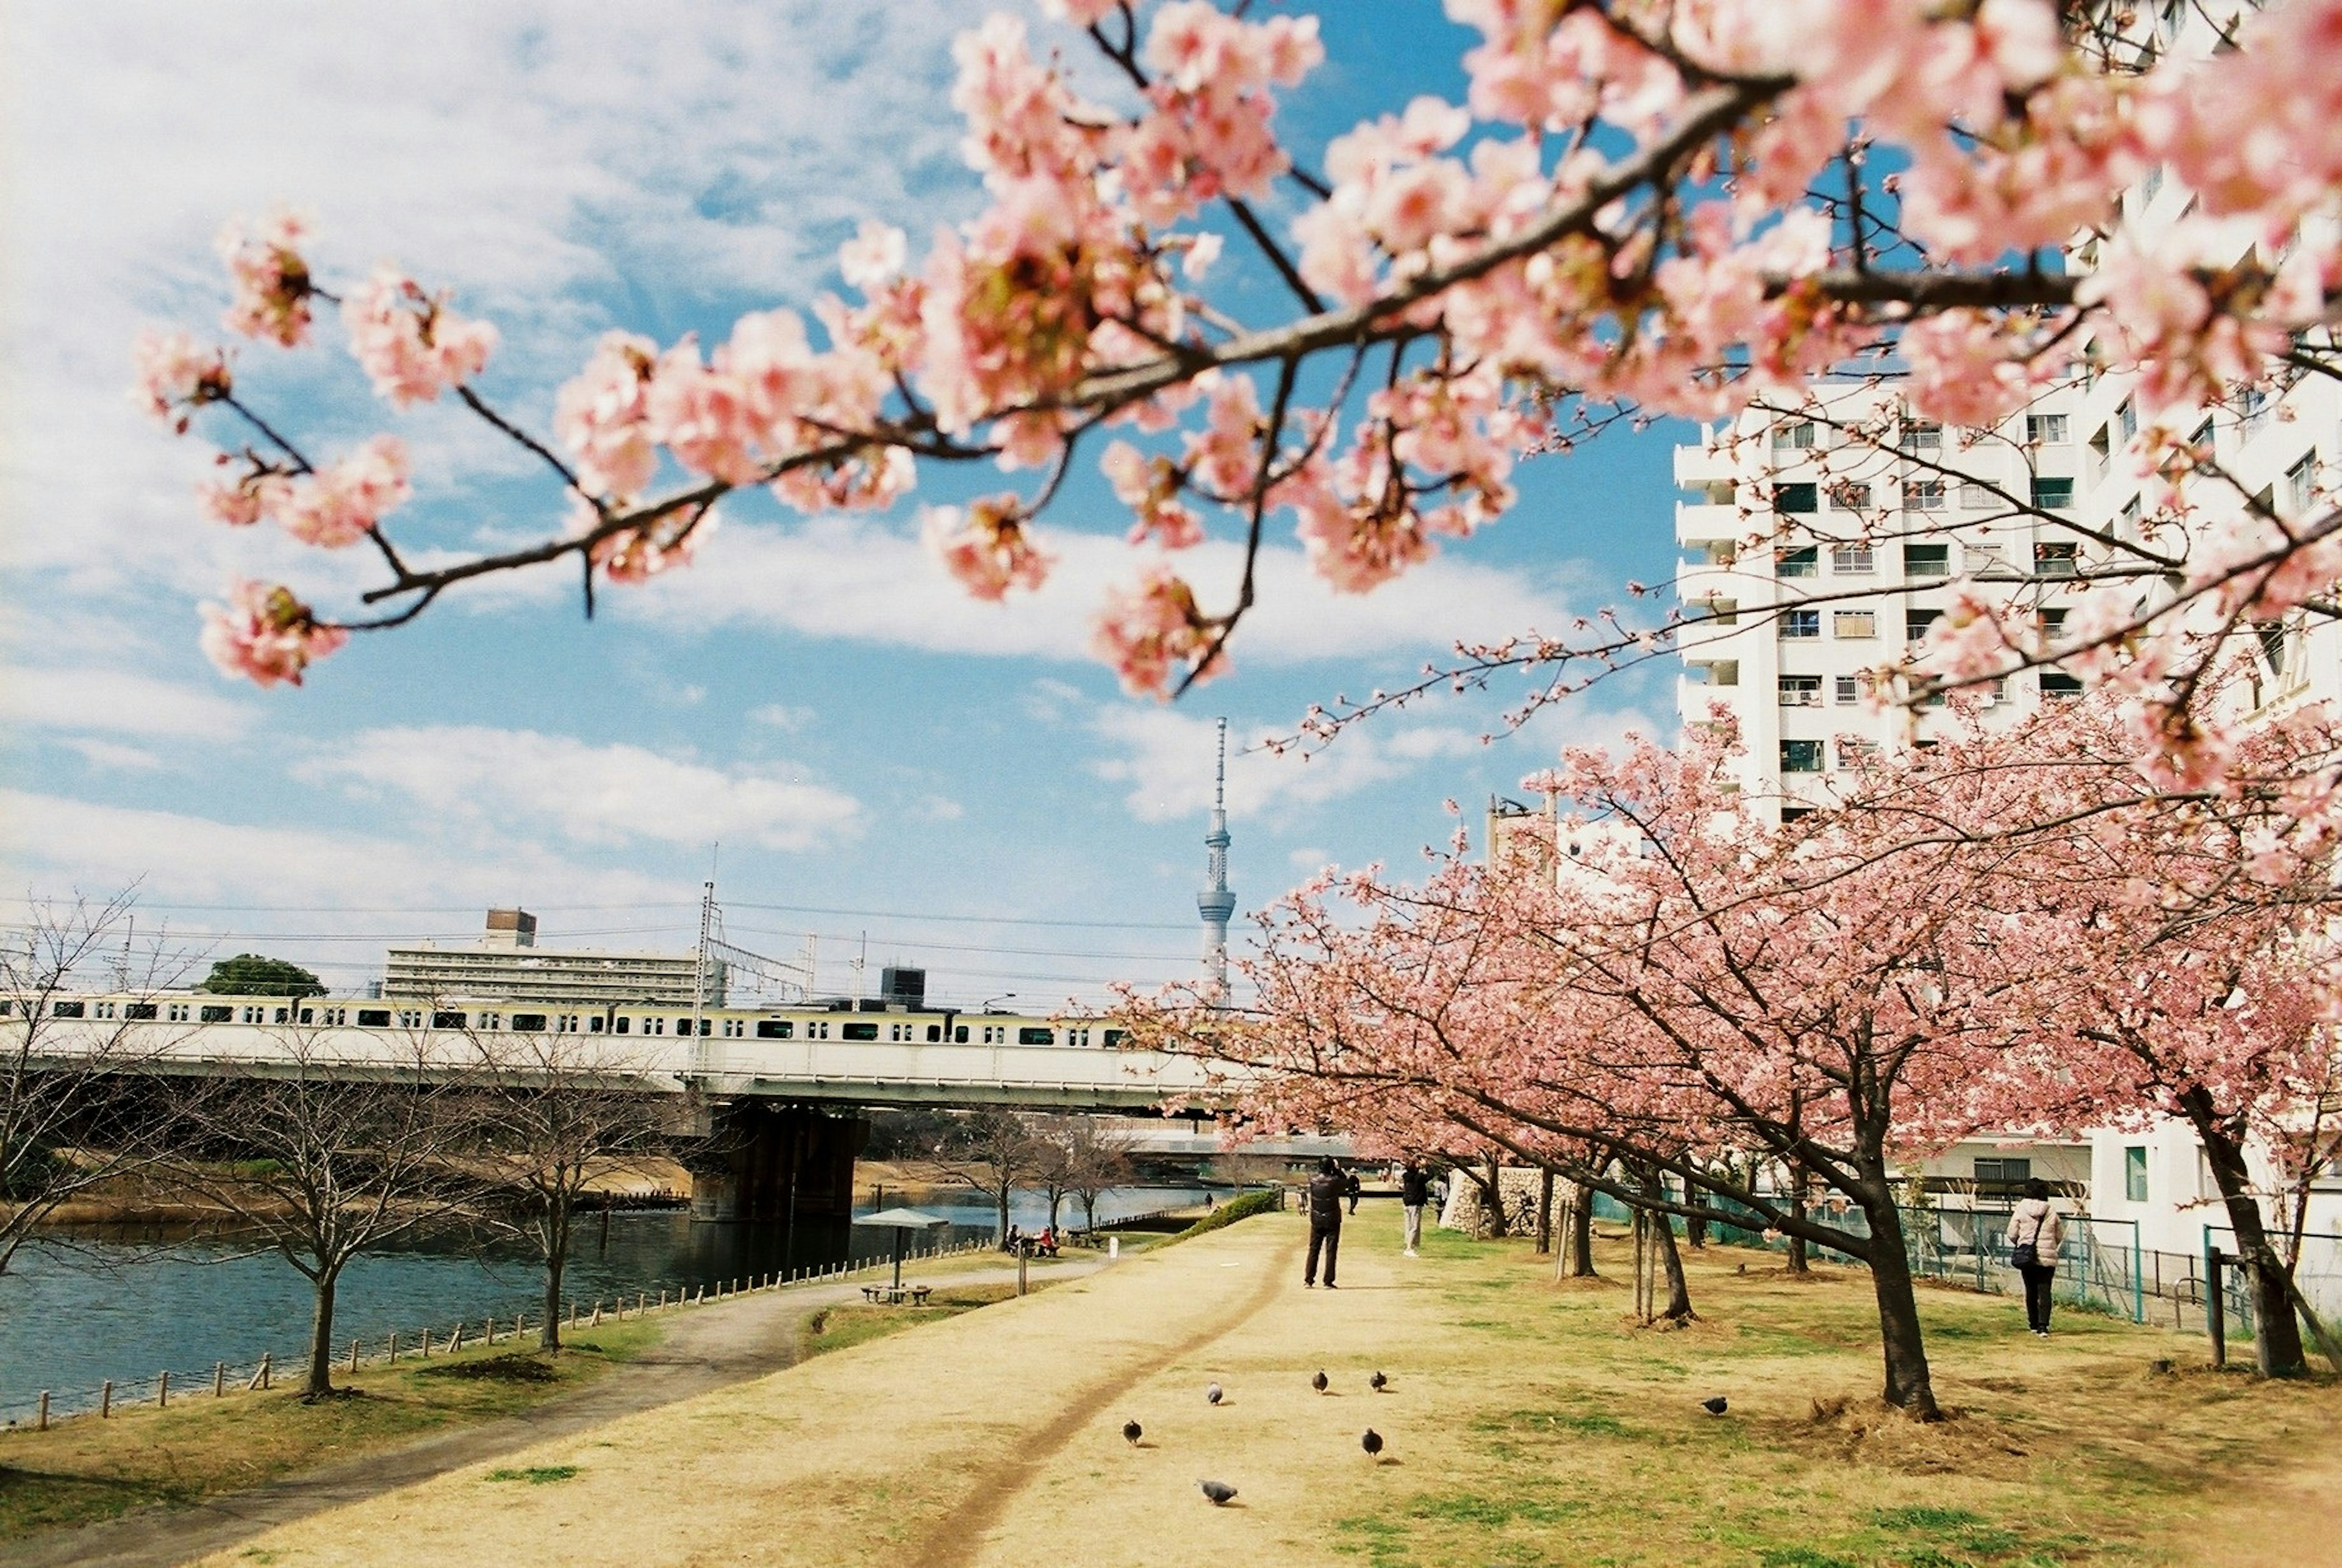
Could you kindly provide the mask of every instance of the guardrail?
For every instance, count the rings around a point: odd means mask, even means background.
[[[275,1388],[289,1378],[297,1382],[305,1370],[305,1356],[281,1361],[265,1352],[254,1361],[215,1361],[207,1367],[174,1369],[78,1389],[45,1390],[14,1400],[0,1398],[0,1414],[7,1429],[43,1431],[66,1419],[109,1419],[119,1411]],[[567,1302],[564,1332],[633,1321],[744,1295],[844,1282],[894,1267],[892,1253],[880,1257],[746,1276],[715,1283],[653,1281],[630,1293]],[[354,1340],[334,1360],[342,1372],[440,1357],[498,1344],[514,1344],[544,1328],[541,1309],[533,1305],[456,1322],[443,1333],[436,1325]],[[903,1262],[928,1261],[998,1250],[988,1239],[906,1251]]]

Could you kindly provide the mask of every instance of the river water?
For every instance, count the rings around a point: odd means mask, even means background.
[[[265,1351],[288,1376],[303,1363],[315,1300],[307,1281],[281,1256],[220,1240],[168,1241],[113,1230],[34,1240],[0,1277],[0,1421],[28,1422],[45,1388],[56,1413],[94,1407],[103,1381],[115,1381],[117,1400],[152,1401],[156,1373],[168,1369],[174,1389],[209,1388],[216,1361],[247,1371]],[[605,1241],[599,1215],[580,1219],[565,1293],[583,1303],[699,1289],[792,1267],[890,1257],[896,1232],[856,1223],[848,1234],[768,1224],[694,1224],[683,1212],[613,1213]],[[516,1312],[539,1316],[542,1263],[526,1250],[447,1241],[359,1257],[345,1271],[337,1297],[335,1338],[344,1355],[353,1337],[375,1356],[394,1331],[413,1346],[426,1328],[441,1341],[461,1322],[474,1336],[489,1313],[509,1325]],[[913,1207],[951,1222],[910,1239],[920,1249],[992,1237],[995,1213],[989,1198],[966,1191],[927,1193]],[[1101,1196],[1099,1222],[1204,1202],[1202,1187],[1128,1187]],[[1031,1232],[1047,1222],[1045,1199],[1017,1193],[1011,1222]],[[1069,1223],[1080,1213],[1076,1203],[1059,1213]],[[866,1198],[856,1213],[875,1212]]]

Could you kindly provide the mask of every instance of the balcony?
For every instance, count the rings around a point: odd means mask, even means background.
[[[1676,507],[1676,534],[1679,544],[1735,541],[1751,529],[1750,520],[1742,516],[1737,506],[1727,502],[1677,501]]]

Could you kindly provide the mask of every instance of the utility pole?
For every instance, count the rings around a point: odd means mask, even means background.
[[[860,945],[858,954],[851,965],[855,974],[855,987],[854,994],[856,1011],[859,1012],[863,995],[864,974],[866,964],[867,940],[866,930],[860,934]]]
[[[1225,793],[1227,721],[1224,716],[1217,723],[1217,765],[1214,807],[1205,842],[1207,849],[1207,886],[1198,894],[1197,904],[1204,925],[1203,958],[1209,997],[1216,1005],[1226,1005],[1228,994],[1226,934],[1236,901],[1227,883],[1227,852],[1232,841],[1228,831]]]
[[[710,946],[715,914],[715,883],[712,876],[703,885],[698,945],[696,952],[694,993],[692,1001],[693,1066],[694,1073],[704,1076],[709,1070],[710,1048],[700,1043],[704,1024],[703,1014],[706,1004]]]

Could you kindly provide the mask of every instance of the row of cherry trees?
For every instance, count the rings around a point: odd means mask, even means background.
[[[2294,1374],[2305,1364],[2287,1258],[2248,1149],[2295,1168],[2335,1153],[2304,1144],[2305,1118],[2340,1090],[2332,1000],[2342,961],[2324,934],[2334,899],[2335,846],[2323,813],[2306,809],[2297,780],[2334,751],[2342,733],[2311,716],[2261,733],[2240,754],[2227,788],[2190,796],[2155,793],[2133,766],[2119,716],[2095,705],[2054,710],[1998,735],[1963,714],[1951,734],[1864,776],[1837,808],[1769,828],[1730,783],[1730,725],[1702,726],[1681,750],[1573,751],[1560,769],[1528,782],[1563,803],[1557,829],[1527,829],[1477,863],[1458,845],[1417,885],[1370,872],[1298,891],[1266,915],[1254,1016],[1175,1004],[1140,1010],[1142,1037],[1265,1072],[1251,1106],[1265,1125],[1336,1126],[1392,1152],[1493,1144],[1629,1203],[1696,1220],[1748,1223],[1849,1253],[1867,1263],[1878,1307],[1887,1400],[1926,1416],[1936,1410],[1898,1205],[1907,1161],[1976,1133],[2048,1134],[2177,1116],[2201,1140],[2251,1283],[2263,1370]],[[1819,1223],[1805,1204],[1807,1182],[1867,1221],[1867,1237]],[[1803,1174],[1796,1183],[1758,1183],[1766,1167]]]
[[[2136,698],[2133,747],[2195,774],[2224,766],[2227,742],[2196,677],[2235,618],[2319,610],[2342,563],[2342,514],[2277,514],[2184,436],[2210,404],[2342,370],[2329,327],[2342,284],[2342,80],[2326,66],[2342,43],[2342,0],[2277,0],[2263,8],[2033,0],[1449,0],[1450,17],[1474,33],[1461,103],[1422,95],[1308,149],[1279,135],[1276,103],[1324,62],[1316,19],[1178,0],[1044,0],[1049,36],[997,14],[958,41],[956,89],[982,210],[925,243],[873,222],[838,253],[844,295],[744,315],[720,345],[608,333],[559,390],[490,385],[497,331],[396,267],[335,280],[301,218],[232,225],[220,243],[234,290],[225,325],[268,354],[314,345],[321,305],[338,305],[351,355],[392,411],[452,395],[531,456],[556,494],[541,539],[478,554],[393,519],[433,465],[388,431],[331,454],[265,403],[266,372],[183,331],[142,341],[138,396],[167,424],[218,442],[202,509],[230,527],[266,522],[320,549],[371,551],[384,574],[356,613],[320,611],[288,585],[237,582],[204,634],[219,663],[264,684],[294,680],[359,628],[396,625],[485,574],[565,562],[592,593],[687,563],[725,496],[763,485],[796,513],[895,506],[936,462],[1033,472],[1031,484],[926,515],[939,561],[980,598],[1037,585],[1052,560],[1035,522],[1086,450],[1130,514],[1135,571],[1099,610],[1095,645],[1135,691],[1162,693],[1224,670],[1271,521],[1285,524],[1336,589],[1365,593],[1514,509],[1518,460],[1654,414],[1710,418],[1802,397],[1810,375],[1846,371],[1895,378],[1918,417],[1987,428],[2082,374],[2134,377],[2143,422],[2123,459],[2165,477],[2136,531],[2107,535],[2012,495],[2012,509],[2109,556],[2073,640],[2053,651],[1994,624],[1937,651],[1940,679],[1988,680],[2015,659],[2056,663]],[[1553,695],[1658,644],[1676,629],[1604,616],[1463,652],[1467,678],[1524,669]],[[1244,544],[1240,579],[1199,585],[1182,554],[1217,526]],[[2126,195],[2157,171],[2196,200],[2150,228]]]

